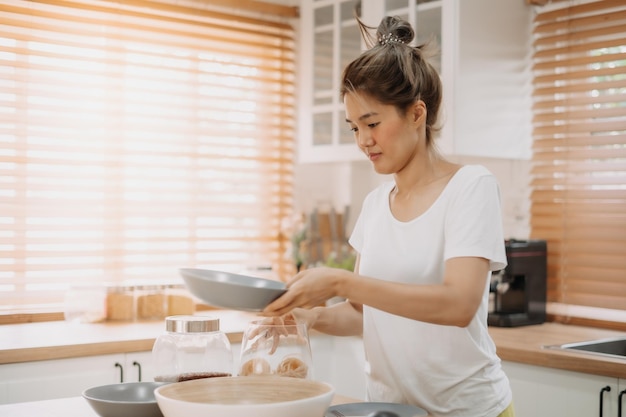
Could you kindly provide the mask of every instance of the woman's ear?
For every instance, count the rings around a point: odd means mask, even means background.
[[[410,120],[418,126],[426,123],[427,110],[425,103],[421,100],[416,100],[414,104],[410,107],[410,115],[409,113]]]

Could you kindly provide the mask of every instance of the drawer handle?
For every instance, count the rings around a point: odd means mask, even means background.
[[[134,367],[135,365],[138,369],[138,382],[141,382],[142,380],[142,372],[140,363],[136,361],[134,361],[133,364]]]
[[[609,392],[611,391],[611,387],[608,385],[604,387],[603,387],[600,392],[599,409],[599,416],[602,417],[603,417],[603,396],[604,392]]]
[[[618,417],[622,417],[622,396],[626,394],[626,389],[620,392],[618,398]]]
[[[119,367],[120,371],[120,383],[122,383],[124,382],[123,367],[119,362],[116,362],[115,365],[115,367]]]

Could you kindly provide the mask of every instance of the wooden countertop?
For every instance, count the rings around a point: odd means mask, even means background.
[[[164,331],[164,322],[78,324],[60,321],[7,325],[0,325],[0,364],[5,364],[43,360],[132,352],[150,351],[156,338]],[[548,349],[543,346],[599,339],[626,336],[624,333],[610,330],[550,323],[511,328],[490,327],[490,332],[496,344],[498,354],[502,360],[580,372],[626,379],[626,359],[614,358],[586,353]],[[198,314],[220,317],[220,329],[228,334],[231,343],[237,343],[241,341],[242,332],[248,322],[259,317],[253,313],[222,310],[198,313]]]
[[[132,352],[150,351],[156,338],[165,331],[164,321],[152,321],[125,323],[121,322],[89,323],[74,323],[61,321],[0,325],[0,364],[24,362]],[[237,343],[241,341],[243,330],[248,322],[260,318],[256,314],[252,313],[224,310],[216,310],[196,314],[220,318],[220,329],[227,334],[231,343]]]
[[[490,333],[496,344],[498,354],[502,360],[599,375],[621,378],[626,378],[626,359],[616,358],[596,354],[545,348],[545,346],[619,337],[625,337],[626,333],[602,329],[551,323],[513,328],[500,328],[490,327]]]
[[[4,417],[32,417],[36,416],[57,417],[99,417],[83,397],[71,397],[59,399],[9,404],[5,405],[0,405],[0,415]],[[333,405],[356,402],[360,401],[354,399],[338,395],[336,395],[331,404]]]

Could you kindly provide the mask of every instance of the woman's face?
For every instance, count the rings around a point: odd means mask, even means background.
[[[402,170],[414,157],[419,151],[418,145],[425,142],[420,136],[419,132],[423,129],[425,118],[425,109],[419,101],[404,115],[399,114],[395,106],[383,104],[366,95],[357,93],[349,93],[344,96],[344,102],[346,114],[346,121],[353,132],[357,145],[368,156],[378,174],[394,174]]]

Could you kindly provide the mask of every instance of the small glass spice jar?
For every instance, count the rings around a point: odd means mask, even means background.
[[[107,288],[106,309],[106,316],[107,320],[116,321],[133,321],[135,317],[135,310],[134,289],[132,286],[116,285],[112,285]]]
[[[135,289],[135,295],[136,317],[139,320],[163,320],[167,315],[167,299],[162,285],[138,285]]]
[[[167,297],[168,316],[181,315],[193,315],[195,311],[195,303],[191,295],[184,284],[168,284],[165,289],[165,293]]]
[[[99,284],[78,284],[73,286],[65,293],[64,302],[64,317],[66,321],[81,323],[92,323],[101,322],[106,319],[106,288]]]
[[[205,316],[179,315],[166,317],[166,332],[157,338],[152,350],[153,360],[155,367],[155,381],[172,382],[178,382],[195,379],[231,376],[233,368],[233,358],[231,346],[226,334],[219,330],[219,319]]]

